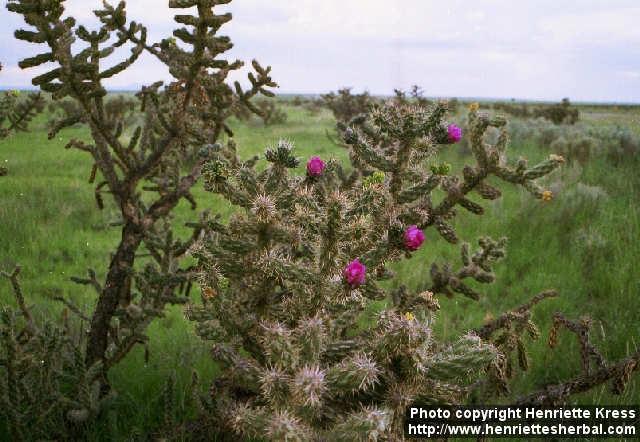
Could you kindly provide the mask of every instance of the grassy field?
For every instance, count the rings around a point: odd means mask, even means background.
[[[514,394],[579,373],[579,350],[575,338],[563,333],[559,347],[552,351],[545,345],[552,313],[559,310],[574,318],[589,314],[595,321],[593,337],[607,358],[620,358],[635,350],[640,336],[640,302],[640,272],[637,261],[640,257],[640,161],[633,158],[616,167],[595,158],[583,166],[566,166],[546,181],[557,197],[545,203],[518,189],[500,184],[504,198],[485,205],[487,212],[483,217],[465,214],[454,223],[460,237],[473,244],[479,236],[509,237],[507,258],[496,266],[497,282],[478,288],[486,295],[477,303],[462,297],[442,298],[436,332],[447,340],[481,324],[488,318],[520,305],[541,290],[555,287],[561,296],[537,307],[534,318],[543,331],[541,339],[531,345],[531,366],[527,376],[518,378],[514,386]],[[9,175],[0,179],[0,269],[9,269],[19,263],[23,268],[22,279],[26,297],[40,315],[57,315],[61,307],[49,298],[61,293],[89,311],[96,297],[88,288],[71,283],[70,276],[80,276],[93,267],[102,278],[120,231],[108,225],[116,219],[117,211],[108,205],[100,212],[94,203],[92,186],[87,183],[91,164],[87,154],[63,148],[69,138],[88,138],[84,129],[70,129],[48,142],[45,128],[46,116],[40,116],[32,132],[17,134],[0,142],[0,162],[9,169]],[[119,398],[92,437],[109,441],[137,434],[142,436],[156,429],[163,417],[161,391],[168,377],[174,375],[178,384],[173,412],[179,420],[191,413],[183,389],[195,368],[206,382],[216,371],[207,354],[207,346],[196,337],[180,308],[174,308],[150,327],[150,363],[144,364],[142,347],[133,352],[110,374]],[[324,132],[333,130],[334,120],[327,110],[313,117],[301,109],[287,105],[288,123],[270,127],[235,123],[236,139],[242,156],[258,154],[282,137],[293,141],[301,158],[317,155],[347,160],[346,152],[331,143]],[[391,284],[405,284],[414,290],[428,285],[429,266],[433,260],[459,262],[459,249],[446,243],[433,230],[426,231],[427,243],[413,259],[396,266],[397,277]],[[623,124],[639,132],[638,114],[608,109],[590,108],[582,117],[593,124]],[[632,381],[623,396],[611,396],[605,386],[575,400],[587,403],[610,404],[631,404],[640,402],[638,381]],[[511,157],[525,156],[533,162],[548,156],[550,150],[528,143],[511,146]],[[194,192],[201,207],[227,216],[230,209],[199,187]],[[458,170],[470,158],[454,146],[443,157]],[[8,282],[0,280],[0,303],[13,303]],[[181,221],[194,216],[187,205],[179,207],[177,217]]]

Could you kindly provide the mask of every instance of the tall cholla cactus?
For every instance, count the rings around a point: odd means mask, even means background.
[[[491,380],[504,371],[505,355],[496,345],[472,332],[446,345],[435,340],[432,331],[435,311],[439,308],[436,294],[457,292],[476,298],[480,296],[463,281],[471,279],[484,284],[492,281],[491,264],[502,257],[504,242],[481,238],[479,250],[474,254],[463,244],[461,269],[432,266],[432,288],[415,294],[403,288],[389,294],[378,282],[393,277],[386,264],[411,257],[432,229],[454,244],[458,240],[449,222],[458,206],[475,215],[483,213],[482,207],[471,199],[472,191],[484,199],[496,199],[501,193],[484,181],[491,175],[522,186],[541,199],[544,192],[533,181],[560,166],[561,158],[555,157],[529,168],[523,160],[512,166],[507,164],[505,121],[470,112],[470,139],[477,164],[465,167],[462,176],[448,175],[441,168],[431,171],[427,165],[439,151],[460,140],[461,128],[444,122],[447,107],[441,103],[430,108],[391,104],[376,108],[367,119],[343,132],[350,148],[354,171],[348,175],[335,160],[309,159],[305,178],[290,172],[299,164],[291,144],[284,141],[266,151],[267,169],[255,170],[255,160],[243,161],[237,157],[234,144],[216,145],[203,173],[207,190],[220,194],[240,209],[227,224],[210,223],[213,234],[193,249],[200,262],[203,305],[188,308],[188,317],[197,323],[197,334],[213,342],[212,355],[224,370],[214,383],[208,405],[220,426],[243,437],[266,437],[271,440],[370,440],[401,435],[405,406],[414,401],[461,403],[479,384],[473,382],[496,366]],[[359,321],[371,302],[390,298],[393,302],[379,313],[372,324],[364,326]],[[489,126],[500,127],[503,133],[496,145],[487,144],[482,137]]]
[[[64,0],[11,0],[6,8],[23,16],[30,29],[15,31],[16,38],[35,44],[47,44],[46,52],[22,60],[19,67],[28,68],[52,62],[56,67],[32,80],[33,84],[50,93],[54,99],[69,98],[76,104],[68,106],[67,115],[53,125],[50,138],[67,126],[82,122],[91,132],[91,144],[73,138],[67,146],[87,153],[94,163],[88,181],[95,185],[96,204],[102,209],[104,194],[110,195],[120,212],[121,239],[106,270],[104,282],[98,281],[95,271],[90,270],[87,278],[73,278],[77,282],[95,287],[98,297],[95,309],[91,315],[85,352],[87,367],[101,360],[105,371],[118,362],[136,345],[147,343],[146,328],[154,318],[162,316],[166,305],[186,302],[191,275],[190,269],[179,266],[179,260],[203,231],[205,214],[200,221],[188,224],[195,232],[185,240],[174,239],[170,214],[183,199],[196,206],[191,190],[199,178],[207,150],[201,147],[214,143],[223,133],[232,134],[225,121],[239,102],[253,110],[250,100],[258,94],[273,96],[268,88],[277,86],[270,77],[270,70],[253,61],[254,72],[248,73],[251,87],[244,91],[239,83],[228,85],[228,75],[242,66],[240,61],[229,62],[222,55],[232,47],[229,37],[218,35],[220,27],[231,20],[231,13],[217,14],[216,6],[226,4],[231,0],[169,0],[169,7],[181,11],[173,18],[179,25],[171,37],[154,44],[147,41],[147,29],[139,23],[128,20],[124,0],[113,6],[105,1],[102,8],[93,12],[100,22],[99,30],[91,31],[65,14]],[[142,88],[136,96],[143,122],[132,126],[123,101],[106,100],[104,81],[126,71],[145,51],[167,66],[175,81],[167,85],[157,81]],[[115,64],[105,61],[118,48],[127,46],[132,50],[130,56]],[[150,258],[140,265],[141,247]],[[194,164],[186,164],[185,159],[197,158]]]

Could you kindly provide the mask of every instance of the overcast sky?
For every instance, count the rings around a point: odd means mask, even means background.
[[[378,94],[391,94],[394,88],[407,88],[416,83],[432,96],[528,98],[557,100],[566,96],[574,100],[640,102],[640,0],[634,0],[363,0],[236,0],[230,5],[219,8],[221,12],[232,11],[235,19],[222,29],[236,44],[228,56],[248,61],[255,57],[264,64],[270,65],[283,93],[318,93],[348,86]],[[0,59],[5,67],[0,74],[0,87],[28,86],[36,70],[22,71],[15,65],[21,57],[43,52],[42,48],[13,40],[12,30],[24,26],[21,18],[3,9],[0,13]],[[164,37],[174,28],[167,0],[129,0],[129,17],[148,25],[153,39]],[[134,87],[169,77],[165,70],[150,57],[145,57],[132,69],[111,80],[108,86],[121,89]],[[91,9],[102,2],[95,0],[67,0],[67,11],[83,22],[93,24]]]

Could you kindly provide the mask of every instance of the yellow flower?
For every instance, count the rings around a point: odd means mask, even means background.
[[[478,110],[480,106],[478,102],[472,102],[468,107],[470,111],[474,112]]]
[[[553,194],[550,190],[546,190],[542,192],[542,200],[545,201],[551,201],[553,198]]]
[[[404,316],[407,321],[413,321],[415,319],[415,315],[411,312],[406,312]]]
[[[211,299],[216,296],[216,293],[214,289],[210,287],[206,287],[202,289],[202,292],[205,299]]]

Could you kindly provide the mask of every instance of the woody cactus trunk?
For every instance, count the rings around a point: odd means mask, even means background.
[[[222,147],[204,167],[205,189],[223,196],[239,209],[228,224],[210,223],[211,234],[194,246],[194,255],[199,258],[203,306],[189,306],[188,317],[196,322],[198,335],[213,343],[212,356],[224,368],[204,405],[216,423],[230,432],[249,438],[266,436],[271,440],[353,440],[401,437],[405,407],[412,402],[462,403],[478,391],[487,397],[505,386],[510,349],[472,332],[449,344],[438,342],[431,330],[438,307],[437,295],[458,293],[477,299],[476,285],[493,282],[492,264],[504,256],[504,240],[480,239],[478,250],[472,254],[468,244],[462,244],[462,264],[457,271],[449,264],[431,266],[432,287],[417,294],[403,288],[389,293],[379,283],[394,276],[387,266],[394,261],[413,259],[413,251],[426,246],[438,234],[455,245],[459,241],[450,222],[458,208],[474,217],[484,213],[477,199],[498,199],[500,191],[486,182],[491,175],[513,185],[520,185],[541,200],[545,192],[534,181],[556,169],[563,160],[556,156],[532,167],[522,160],[514,165],[507,164],[505,121],[471,111],[468,128],[476,164],[465,167],[461,175],[430,171],[427,166],[440,151],[451,148],[462,136],[460,127],[445,123],[446,106],[419,107],[391,104],[377,107],[361,125],[348,128],[343,135],[351,150],[352,169],[347,171],[337,162],[314,157],[308,160],[305,177],[291,173],[299,163],[291,144],[282,141],[264,153],[269,166],[262,171],[237,157],[233,146]],[[392,300],[368,325],[362,322],[373,301]],[[503,131],[496,145],[487,144],[482,136],[490,125]],[[535,327],[524,314],[525,327],[534,332]],[[521,343],[520,331],[509,334]]]
[[[165,304],[185,302],[191,274],[190,269],[180,267],[178,260],[205,228],[206,215],[189,225],[194,229],[193,237],[183,240],[174,239],[171,230],[171,213],[181,200],[187,200],[195,210],[195,201],[190,192],[199,177],[210,146],[224,133],[233,135],[225,121],[240,101],[251,109],[250,99],[258,94],[274,95],[265,88],[277,86],[269,76],[270,69],[253,62],[255,74],[249,72],[250,90],[243,90],[237,81],[234,87],[227,84],[228,74],[242,67],[241,61],[230,62],[220,57],[233,46],[228,37],[218,35],[219,28],[231,19],[230,13],[216,14],[214,8],[231,0],[170,0],[169,8],[192,11],[175,15],[175,21],[182,26],[173,32],[174,36],[152,44],[147,41],[147,28],[136,22],[127,20],[124,1],[114,7],[105,1],[103,8],[94,12],[102,25],[94,31],[77,24],[73,17],[64,17],[63,0],[15,0],[8,3],[8,10],[22,15],[32,30],[18,30],[15,34],[18,39],[49,46],[47,52],[20,61],[20,67],[28,68],[52,61],[57,67],[33,79],[33,84],[52,94],[54,99],[70,98],[76,102],[79,112],[54,124],[51,137],[66,126],[80,122],[88,127],[93,141],[89,144],[74,138],[67,146],[87,153],[94,163],[88,181],[94,184],[97,205],[103,208],[103,194],[110,194],[120,212],[121,239],[113,254],[103,283],[97,280],[95,271],[89,270],[89,278],[75,278],[76,282],[93,286],[98,294],[97,305],[91,317],[86,350],[86,364],[101,362],[106,369],[121,360],[135,344],[146,342],[145,328],[152,319],[162,315]],[[157,81],[145,87],[136,95],[143,122],[132,127],[124,112],[113,111],[105,99],[104,81],[126,71],[146,52],[167,66],[175,81],[167,85]],[[119,62],[112,61],[114,50],[131,45],[131,56]],[[189,157],[199,158],[187,168],[182,159]],[[150,257],[141,264],[138,258],[143,250]]]

